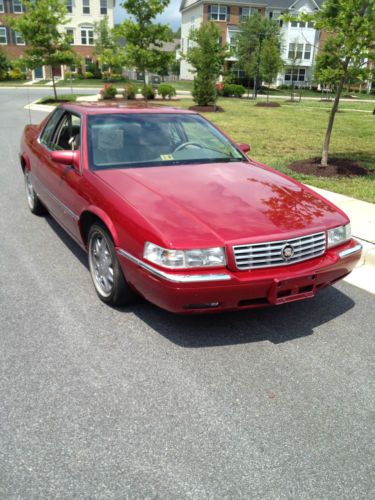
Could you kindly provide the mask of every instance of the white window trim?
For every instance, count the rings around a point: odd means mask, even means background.
[[[214,4],[216,5],[211,5],[211,11],[210,13],[209,20],[212,20],[218,22],[228,22],[228,6],[219,4]],[[222,14],[221,10],[223,9],[223,11],[225,7],[225,19],[220,19],[220,15]],[[213,15],[213,8],[217,8],[217,18],[214,18]]]
[[[71,31],[72,33],[72,40],[71,45],[75,45],[76,30],[73,28],[68,27],[64,29],[66,30],[65,31],[67,35],[69,35],[68,31]]]
[[[85,46],[93,46],[95,42],[94,41],[94,27],[92,26],[80,26],[80,45]],[[87,43],[85,44],[82,43],[82,31],[86,31],[86,35]],[[89,43],[89,40],[90,38],[88,34],[88,31],[92,31],[92,35],[93,43]]]
[[[1,32],[2,30],[5,35],[5,44],[4,42],[0,42],[0,45],[8,45],[8,40],[7,31],[5,26],[0,26]]]
[[[108,0],[104,0],[106,1],[105,9],[106,7],[106,13],[103,14],[101,11],[104,6],[102,8],[101,1],[103,0],[99,0],[99,11],[101,16],[107,16],[108,14],[109,7],[108,6]]]
[[[69,14],[73,14],[74,6],[74,2],[75,1],[71,0],[71,9],[73,10],[69,11],[68,9],[67,2],[66,3],[66,7],[68,11]]]
[[[87,15],[91,15],[91,7],[90,0],[89,1],[89,5],[84,5],[84,4],[83,0],[82,1],[82,15],[87,16]],[[88,7],[89,8],[89,12],[84,12],[84,8],[86,7],[86,8]]]
[[[17,32],[14,32],[15,36],[15,41],[17,46],[24,46],[26,45],[25,42],[20,43],[17,41]],[[19,37],[20,35],[22,39],[22,35],[21,34],[18,34]]]
[[[11,13],[18,15],[23,14],[24,12],[24,7],[21,1],[22,0],[19,0],[19,2],[21,9],[20,11],[15,11],[15,7],[14,2],[15,4],[14,0],[12,0],[12,8],[13,12]]]
[[[0,5],[0,13],[5,13],[5,0],[2,0],[2,3]]]

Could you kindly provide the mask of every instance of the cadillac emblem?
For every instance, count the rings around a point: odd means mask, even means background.
[[[295,251],[294,250],[293,246],[289,244],[286,244],[281,250],[281,255],[284,261],[289,261],[293,256]]]

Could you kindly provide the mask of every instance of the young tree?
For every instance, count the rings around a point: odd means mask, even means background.
[[[10,21],[10,25],[13,29],[21,34],[27,46],[25,53],[25,60],[30,68],[34,68],[44,65],[52,67],[51,68],[54,95],[57,100],[57,96],[54,73],[53,70],[63,64],[72,64],[75,59],[75,55],[73,51],[67,34],[61,31],[61,26],[68,24],[67,15],[66,2],[63,0],[39,0],[35,2],[31,0],[23,0],[22,2],[26,8],[26,12],[21,16],[14,18]]]
[[[109,74],[112,75],[113,68],[117,68],[122,66],[124,62],[124,56],[120,46],[119,45],[114,32],[109,26],[108,22],[108,18],[107,16],[95,24],[94,23],[95,45],[94,52],[100,64],[108,67]]]
[[[171,65],[175,57],[175,53],[173,52],[164,51],[160,51],[155,66],[155,72],[162,77],[162,81],[164,81],[164,77],[169,75]]]
[[[294,97],[295,84],[294,75],[296,75],[298,68],[302,61],[302,53],[298,49],[298,41],[296,38],[292,44],[292,52],[290,49],[288,52],[288,67],[290,68],[291,76],[291,85],[290,89],[291,96],[290,101],[294,103]]]
[[[258,12],[242,20],[241,26],[241,30],[237,38],[237,54],[239,61],[239,65],[243,70],[248,78],[254,80],[254,97],[256,97],[257,89],[259,82],[261,78],[259,74],[260,70],[262,44],[269,39],[273,39],[279,47],[281,42],[280,28],[277,22],[260,15]]]
[[[0,80],[5,80],[7,77],[7,73],[9,65],[9,61],[5,53],[0,49]]]
[[[348,77],[351,67],[360,67],[364,60],[374,60],[375,52],[375,0],[325,0],[319,11],[311,14],[301,14],[300,19],[304,21],[314,21],[316,29],[325,31],[335,36],[337,40],[337,69],[339,76],[336,94],[330,114],[322,151],[321,163],[322,167],[328,166],[328,159],[330,142],[334,121],[344,84]],[[285,16],[285,19],[290,20],[292,16]]]
[[[154,23],[154,19],[158,14],[162,13],[169,3],[169,0],[126,0],[121,4],[131,17],[125,20],[121,25],[117,27],[117,35],[125,37],[125,49],[124,58],[127,65],[136,69],[144,74],[144,87],[147,83],[147,72],[151,71],[155,71],[160,63],[160,49],[164,42],[172,41],[172,32],[169,26],[158,23]]]
[[[194,78],[192,95],[194,100],[198,105],[203,106],[216,103],[218,97],[216,83],[218,78],[223,70],[223,66],[226,53],[226,47],[220,45],[219,40],[220,35],[216,24],[212,22],[208,22],[201,25],[199,29],[191,30],[190,35],[190,41],[193,42],[193,47],[189,48],[185,58],[191,65],[195,74]]]
[[[267,97],[267,104],[269,101],[269,87],[272,83],[283,66],[282,58],[281,58],[279,45],[276,43],[274,38],[270,38],[265,40],[262,47],[261,53],[260,74],[262,75],[262,79],[266,82],[268,86]]]

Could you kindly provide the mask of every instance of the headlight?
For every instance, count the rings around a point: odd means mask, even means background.
[[[334,228],[335,229],[328,230],[327,235],[327,244],[328,248],[336,246],[343,243],[351,238],[351,230],[350,223],[346,225]]]
[[[201,267],[224,266],[226,265],[226,260],[224,248],[218,247],[206,249],[180,250],[173,250],[165,249],[147,241],[144,248],[143,257],[147,260],[164,267],[171,268],[192,268]]]

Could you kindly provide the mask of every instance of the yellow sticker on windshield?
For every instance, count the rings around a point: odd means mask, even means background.
[[[160,155],[161,159],[165,161],[169,161],[174,159],[172,155],[170,154],[164,154]]]

